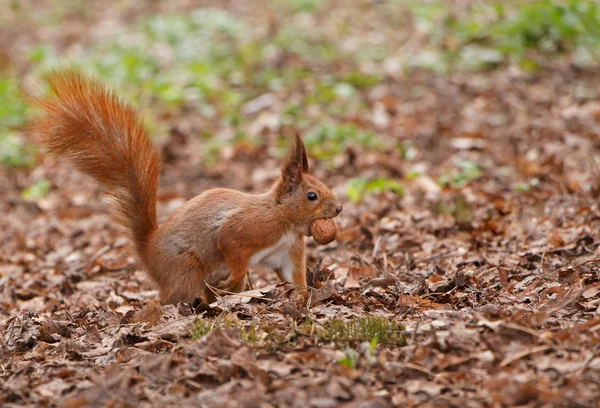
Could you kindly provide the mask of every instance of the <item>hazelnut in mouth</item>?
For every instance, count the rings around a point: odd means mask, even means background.
[[[333,241],[337,237],[338,228],[336,224],[332,218],[320,218],[322,219],[317,219],[311,222],[310,227],[310,231],[314,239],[318,244],[323,245],[327,244]]]

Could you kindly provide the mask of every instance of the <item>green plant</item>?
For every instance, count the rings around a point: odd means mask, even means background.
[[[339,358],[338,363],[348,369],[355,369],[359,364],[359,354],[352,348],[345,349],[344,356]],[[369,343],[368,349],[367,349],[364,357],[369,364],[374,364],[375,360],[375,352],[378,342],[378,337],[373,337]]]
[[[198,340],[206,335],[216,328],[226,329],[236,329],[239,331],[240,339],[243,342],[251,345],[257,343],[258,339],[256,333],[256,326],[254,322],[246,324],[233,315],[227,315],[223,316],[220,316],[213,320],[210,320],[199,317],[194,323],[191,334],[193,340]]]
[[[303,137],[304,143],[314,157],[327,159],[344,151],[347,147],[352,146],[374,150],[379,150],[384,148],[385,144],[380,140],[376,136],[372,131],[367,130],[363,130],[352,124],[343,124],[339,125],[333,124],[323,124],[310,129]]]
[[[374,351],[374,349],[378,343],[386,346],[401,346],[406,344],[406,339],[404,333],[404,327],[392,319],[376,316],[362,317],[348,320],[338,319],[333,319],[328,322],[326,329],[330,340],[338,347],[354,346],[363,342],[369,342]]]
[[[379,75],[369,74],[365,74],[361,72],[357,71],[353,71],[343,76],[342,80],[357,89],[363,89],[372,87],[377,85],[381,82],[383,78]]]
[[[27,166],[31,164],[31,159],[30,150],[13,131],[23,124],[28,112],[28,108],[21,96],[16,76],[9,74],[0,75],[0,108],[0,164],[9,167],[14,167]]]
[[[356,368],[358,364],[358,360],[359,356],[357,352],[353,349],[348,349],[344,352],[344,356],[339,359],[338,362],[343,366],[348,369],[354,369]]]
[[[0,99],[2,102],[0,105],[0,129],[8,130],[9,129],[15,128],[23,123],[27,112],[27,107],[21,97],[21,95],[16,77],[12,75],[0,76]]]
[[[514,186],[514,191],[517,192],[527,192],[531,190],[531,185],[527,183],[519,183]]]
[[[354,202],[358,202],[368,194],[387,192],[391,192],[401,197],[404,195],[404,187],[400,183],[393,179],[382,178],[373,180],[368,180],[364,178],[353,178],[348,183],[346,190],[349,199]]]
[[[526,69],[535,69],[548,56],[558,53],[579,53],[583,51],[597,57],[600,43],[600,6],[595,2],[584,0],[534,0],[526,2],[510,1],[500,1],[480,2],[455,8],[442,1],[426,2],[416,2],[411,5],[410,13],[414,16],[416,28],[428,36],[428,47],[411,60],[410,64],[438,71],[444,71],[449,65],[471,69],[489,68],[511,60],[516,62]]]
[[[516,10],[508,10],[498,6],[498,13],[500,20],[497,25],[490,29],[490,34],[497,44],[500,50],[509,55],[520,58],[527,49],[536,49],[548,53],[572,51],[578,46],[589,46],[596,47],[600,42],[600,9],[595,2],[576,0],[539,0],[521,4]]]
[[[36,200],[45,197],[50,190],[51,186],[50,182],[45,179],[41,179],[32,185],[21,193],[22,198],[26,200]]]
[[[457,160],[456,163],[457,168],[446,174],[439,177],[438,184],[442,186],[449,186],[455,188],[461,188],[467,185],[471,181],[478,179],[482,176],[482,170],[476,163],[466,160]]]

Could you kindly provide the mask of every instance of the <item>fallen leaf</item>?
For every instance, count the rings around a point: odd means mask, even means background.
[[[162,310],[161,306],[159,302],[155,300],[151,300],[144,306],[133,314],[133,322],[140,323],[148,323],[152,326],[156,324],[160,320],[162,316]]]

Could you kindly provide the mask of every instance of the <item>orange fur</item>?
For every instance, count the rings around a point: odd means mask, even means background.
[[[116,218],[129,232],[139,254],[144,252],[151,234],[157,228],[156,209],[156,194],[160,166],[158,152],[154,149],[143,124],[131,107],[98,83],[86,80],[81,74],[71,71],[58,71],[49,78],[49,85],[55,96],[32,99],[33,103],[45,113],[30,120],[26,129],[30,139],[50,152],[68,159],[81,171],[94,177],[107,187],[107,192],[115,201]]]
[[[322,183],[310,175],[306,152],[300,136],[296,135],[282,167],[281,177],[267,193],[252,195],[229,189],[211,189],[187,202],[159,227],[156,218],[156,193],[159,171],[159,156],[149,139],[143,124],[132,109],[102,85],[74,71],[65,70],[53,73],[48,80],[54,95],[33,99],[42,112],[29,123],[27,130],[31,140],[53,153],[71,160],[79,170],[92,176],[102,183],[115,202],[116,219],[128,229],[137,254],[158,286],[162,303],[191,302],[199,296],[209,303],[215,297],[208,285],[230,292],[244,291],[248,267],[258,263],[272,267],[281,279],[292,280],[302,293],[306,293],[304,237],[310,235],[309,225],[314,219],[335,217],[343,209],[334,194]],[[308,200],[308,192],[318,195],[316,200]]]

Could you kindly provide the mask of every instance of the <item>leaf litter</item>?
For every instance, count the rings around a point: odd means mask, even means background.
[[[155,291],[129,253],[122,232],[111,222],[99,186],[49,157],[34,169],[0,169],[2,212],[0,242],[0,401],[3,406],[160,406],[171,405],[218,406],[592,406],[600,397],[600,358],[597,351],[600,330],[600,223],[598,171],[598,79],[593,70],[575,67],[561,60],[532,74],[508,66],[473,74],[457,71],[442,75],[418,69],[405,76],[389,71],[396,62],[391,53],[383,62],[385,82],[368,86],[355,95],[347,85],[333,86],[335,96],[309,94],[325,85],[304,77],[301,87],[257,89],[240,111],[250,134],[263,139],[264,146],[242,143],[224,144],[210,165],[197,129],[210,130],[218,141],[236,133],[235,120],[227,124],[198,114],[198,105],[162,115],[166,136],[159,141],[165,164],[161,181],[159,213],[164,219],[185,200],[209,187],[223,186],[261,192],[278,173],[277,160],[266,146],[275,146],[283,107],[315,98],[304,119],[316,126],[325,116],[338,115],[341,121],[395,142],[394,148],[327,145],[337,130],[318,128],[312,169],[345,200],[337,241],[323,248],[307,240],[308,275],[312,288],[307,305],[297,305],[290,296],[293,286],[277,282],[273,273],[259,269],[250,272],[254,290],[222,296],[212,305],[159,305]],[[313,59],[295,42],[296,50],[264,62],[284,70],[299,67],[327,70],[357,84],[356,66],[365,71],[378,69],[344,55],[332,63]],[[96,36],[67,14],[64,20],[70,30],[56,32],[50,41],[60,50],[72,41],[82,44]],[[364,12],[379,22],[370,10],[352,6],[335,9],[333,26],[353,17],[352,36],[369,29],[370,19],[355,19]],[[16,55],[45,31],[14,25],[15,44],[0,43],[1,55]],[[161,13],[159,4],[152,11],[132,8],[115,19],[99,10],[90,11],[92,22],[126,26],[144,13]],[[322,18],[328,36],[333,3],[317,11],[283,16],[303,28]],[[241,19],[276,20],[277,12],[266,8],[264,15],[232,4],[229,11]],[[357,106],[350,97],[339,112],[327,111],[325,104],[352,94],[360,99]],[[38,197],[21,193],[42,180],[48,191]],[[21,71],[31,73],[34,67],[19,57],[8,62]],[[351,140],[369,140],[368,134],[344,127]],[[402,28],[390,35],[402,36],[411,30]],[[350,36],[344,46],[354,50],[353,40]]]

